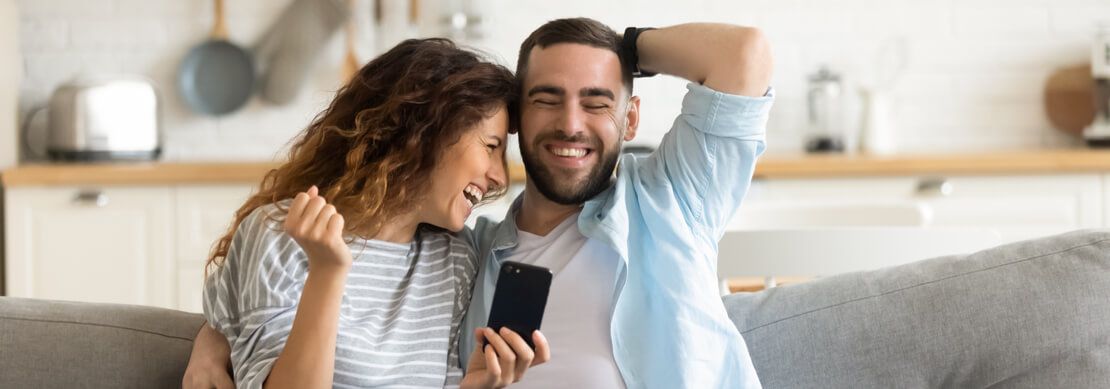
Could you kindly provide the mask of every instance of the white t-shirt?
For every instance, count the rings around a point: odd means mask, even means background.
[[[529,369],[523,380],[512,386],[516,388],[624,388],[623,380],[613,357],[610,327],[617,277],[617,271],[620,259],[617,253],[601,242],[589,239],[581,234],[577,225],[578,213],[569,217],[544,237],[518,230],[519,245],[504,259],[549,268],[554,275],[541,328],[551,347],[552,357],[548,363]]]

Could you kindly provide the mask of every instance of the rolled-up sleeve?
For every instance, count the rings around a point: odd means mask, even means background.
[[[206,279],[203,295],[204,301],[204,314],[209,323],[227,338],[232,350],[231,357],[236,384],[240,388],[261,388],[288,338],[307,271],[307,261],[299,246],[259,209],[243,220],[235,233],[227,257]]]
[[[656,187],[667,187],[666,195],[675,197],[690,227],[716,242],[750,187],[756,161],[765,149],[766,126],[775,94],[771,88],[763,97],[751,97],[727,94],[691,82],[684,98],[681,112],[655,152],[641,166],[640,176],[649,181],[645,184]]]

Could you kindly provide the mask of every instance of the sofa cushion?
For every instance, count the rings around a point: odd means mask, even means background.
[[[988,387],[1110,387],[1110,231],[1080,231],[1005,245],[962,256],[943,257],[880,270],[845,274],[753,293],[734,294],[723,298],[729,314],[746,340],[761,381],[767,388],[852,387],[856,388],[923,387],[983,388]]]
[[[0,297],[0,373],[0,388],[73,388],[84,387],[113,388],[160,388],[179,387],[191,350],[193,340],[204,320],[201,315],[157,308],[123,305],[82,303],[6,297]]]

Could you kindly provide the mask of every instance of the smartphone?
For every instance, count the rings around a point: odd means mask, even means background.
[[[531,348],[535,348],[532,339],[532,333],[540,328],[553,276],[552,272],[547,268],[510,261],[505,261],[501,266],[495,290],[488,322],[488,327],[496,331],[503,327],[507,327],[521,336]]]

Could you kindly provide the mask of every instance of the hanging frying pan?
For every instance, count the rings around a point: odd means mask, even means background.
[[[191,109],[198,113],[215,116],[225,115],[239,109],[247,102],[253,91],[255,72],[252,58],[249,52],[229,41],[224,18],[223,0],[214,0],[215,22],[208,40],[190,50],[187,54],[179,69],[177,82],[181,95]]]

